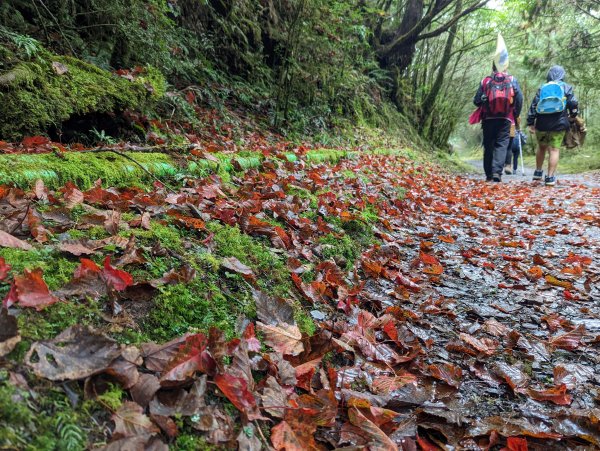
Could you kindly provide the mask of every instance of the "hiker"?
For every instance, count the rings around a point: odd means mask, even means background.
[[[535,182],[543,179],[543,168],[546,152],[549,154],[548,169],[545,179],[545,185],[552,186],[556,184],[556,170],[558,165],[560,149],[565,137],[566,131],[570,128],[569,117],[574,118],[578,115],[578,102],[574,93],[573,87],[565,82],[566,73],[564,68],[560,66],[552,66],[548,72],[547,77],[547,83],[541,86],[531,104],[527,120],[529,130],[536,138],[539,145],[536,154],[536,168],[533,178]]]
[[[506,73],[507,63],[501,72],[494,61],[491,75],[483,79],[474,98],[474,104],[482,109],[481,114],[484,150],[484,169],[487,181],[501,182],[503,172],[510,139],[511,126],[514,126],[521,113],[523,100],[523,95],[516,78]]]
[[[525,145],[527,141],[527,137],[525,133],[519,129],[515,129],[515,136],[511,137],[509,144],[509,149],[507,152],[505,163],[505,174],[510,175],[517,172],[519,155],[522,149]]]

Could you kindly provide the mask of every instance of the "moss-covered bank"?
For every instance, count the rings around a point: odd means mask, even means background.
[[[20,140],[23,136],[41,134],[53,127],[59,128],[62,123],[75,116],[90,114],[108,114],[119,113],[127,109],[142,110],[152,106],[156,100],[163,96],[165,91],[165,80],[159,72],[151,68],[146,68],[141,75],[131,81],[73,57],[56,55],[40,47],[31,56],[23,55],[0,41],[0,125],[0,140]]]

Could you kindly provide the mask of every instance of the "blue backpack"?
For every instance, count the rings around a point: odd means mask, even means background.
[[[554,114],[564,112],[566,108],[567,101],[565,93],[564,83],[560,81],[558,82],[549,82],[543,85],[540,90],[540,98],[536,110],[538,114]]]

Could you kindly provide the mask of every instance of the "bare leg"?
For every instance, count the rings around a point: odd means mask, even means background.
[[[541,171],[544,163],[546,151],[548,148],[548,146],[544,144],[540,144],[536,152],[536,170]]]
[[[553,148],[549,147],[551,148],[548,148],[549,153],[548,170],[548,176],[554,176],[556,171],[559,159],[560,151],[559,149]],[[543,165],[543,161],[542,159],[542,163]]]

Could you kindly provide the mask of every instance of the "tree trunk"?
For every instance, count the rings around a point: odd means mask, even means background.
[[[434,108],[435,104],[443,83],[445,74],[452,57],[452,49],[458,27],[458,23],[456,23],[450,28],[443,54],[436,77],[431,89],[425,98],[422,104],[422,116],[419,122],[419,131],[422,133],[427,123]],[[455,15],[461,11],[462,7],[462,0],[457,0],[455,12]]]

